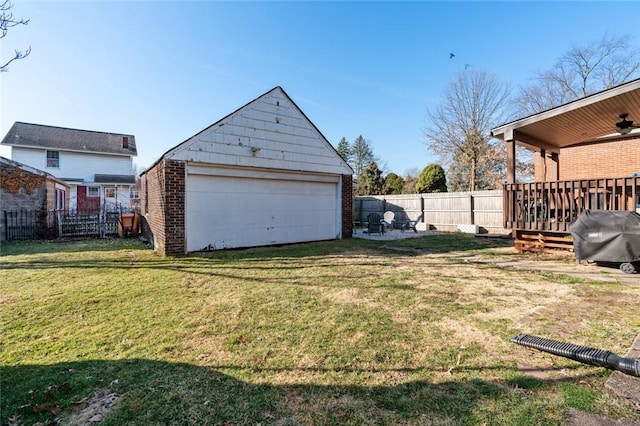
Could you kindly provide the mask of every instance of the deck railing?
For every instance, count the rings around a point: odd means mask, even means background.
[[[621,210],[640,211],[640,175],[631,177],[579,180],[574,180],[509,184],[503,185],[503,211],[505,228],[516,230],[526,230],[565,233],[569,233],[569,224],[574,221],[585,210]]]

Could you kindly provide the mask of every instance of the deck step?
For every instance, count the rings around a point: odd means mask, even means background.
[[[514,241],[515,248],[520,251],[533,252],[552,252],[559,250],[564,250],[573,251],[573,238],[569,235],[566,236],[552,235],[536,232],[537,233],[532,233],[524,231],[517,231]]]

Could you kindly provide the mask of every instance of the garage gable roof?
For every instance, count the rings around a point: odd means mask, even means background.
[[[279,85],[201,131],[165,153],[162,158],[181,160],[188,162],[238,167],[256,167],[260,168],[346,175],[350,175],[354,172],[324,136]]]

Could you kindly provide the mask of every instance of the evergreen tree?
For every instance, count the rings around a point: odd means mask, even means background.
[[[403,189],[405,182],[403,178],[394,173],[390,173],[386,175],[384,182],[383,193],[387,195],[394,194],[403,194]]]
[[[344,160],[350,165],[352,164],[352,156],[351,147],[349,143],[346,139],[347,138],[342,137],[338,144],[336,148],[337,151]]]
[[[383,193],[384,183],[384,179],[382,176],[382,172],[378,167],[375,161],[372,161],[360,174],[358,177],[357,194],[360,195],[379,195]]]
[[[373,152],[368,142],[360,135],[354,142],[351,146],[350,152],[351,154],[351,162],[350,164],[354,170],[356,176],[360,176],[363,171],[371,162],[375,162]]]
[[[430,164],[423,169],[418,178],[418,182],[416,184],[416,191],[419,193],[447,192],[446,176],[443,168],[437,164]]]

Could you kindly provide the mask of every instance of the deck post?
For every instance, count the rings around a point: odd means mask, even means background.
[[[507,155],[507,170],[506,183],[511,184],[516,183],[516,158],[515,139],[510,139],[506,141]]]

